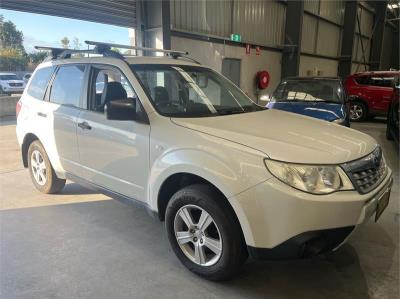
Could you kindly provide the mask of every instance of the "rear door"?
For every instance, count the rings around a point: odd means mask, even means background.
[[[391,99],[391,97],[393,90],[392,84],[393,86],[394,77],[392,76],[372,75],[370,79],[370,84],[367,88],[367,91],[370,98],[370,108],[373,112],[378,113],[386,113],[388,109]]]
[[[24,96],[20,98],[24,106],[22,112],[19,114],[18,119],[22,118],[24,121],[18,121],[18,126],[25,126],[23,129],[24,132],[34,132],[41,141],[45,148],[53,163],[55,162],[53,158],[57,157],[57,154],[55,150],[53,133],[51,109],[50,109],[46,94],[49,88],[48,86],[51,79],[56,68],[52,66],[48,66],[37,69],[34,76],[31,81]]]
[[[86,66],[83,64],[67,64],[59,67],[52,82],[49,93],[49,103],[51,111],[52,122],[54,130],[54,138],[56,149],[62,166],[68,173],[76,174],[78,170],[79,157],[77,143],[77,120],[81,110],[82,100],[82,95],[84,94],[85,86],[84,82],[85,78]]]
[[[149,142],[150,126],[136,121],[123,121],[107,120],[104,110],[107,101],[126,99],[135,100],[137,96],[134,90],[122,72],[115,67],[102,65],[91,65],[90,70],[90,76],[88,88],[86,109],[82,111],[79,116],[77,132],[80,158],[80,176],[101,187],[137,200],[145,200],[147,182],[149,171]]]

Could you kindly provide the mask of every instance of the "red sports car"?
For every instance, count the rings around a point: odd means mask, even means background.
[[[387,115],[388,109],[393,95],[395,82],[398,82],[398,78],[400,77],[400,71],[378,71],[374,72],[366,72],[351,74],[345,81],[345,88],[350,100],[350,119],[353,121],[362,121],[370,116]]]

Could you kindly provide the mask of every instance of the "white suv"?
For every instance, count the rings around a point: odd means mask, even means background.
[[[5,94],[10,95],[13,93],[22,93],[24,89],[25,85],[24,81],[19,79],[16,74],[12,73],[0,73],[0,94]]]
[[[237,87],[215,71],[184,58],[152,57],[90,57],[80,58],[53,59],[43,63],[36,69],[17,107],[18,116],[17,135],[22,151],[23,165],[28,167],[35,187],[46,194],[62,191],[66,179],[70,179],[128,203],[139,203],[164,222],[170,243],[181,262],[192,271],[208,279],[219,280],[232,277],[249,255],[258,258],[289,258],[306,257],[336,249],[345,241],[355,227],[374,215],[377,220],[388,204],[393,172],[386,166],[380,146],[368,135],[336,124],[277,110],[269,110],[255,104]]]

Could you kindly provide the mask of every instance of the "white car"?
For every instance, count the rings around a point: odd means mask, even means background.
[[[183,58],[153,57],[90,57],[86,58],[55,59],[42,63],[36,70],[17,107],[17,137],[22,150],[23,165],[28,168],[34,185],[44,193],[61,192],[67,178],[128,203],[139,203],[164,222],[171,246],[182,263],[193,272],[208,279],[219,280],[231,278],[250,254],[254,258],[285,258],[306,257],[337,249],[348,237],[354,228],[374,215],[377,220],[388,204],[393,172],[386,166],[380,146],[368,135],[336,124],[277,110],[271,110],[258,106],[230,81],[211,69]]]
[[[0,94],[5,94],[10,95],[13,93],[22,93],[24,89],[25,85],[24,81],[19,79],[15,73],[0,73]]]

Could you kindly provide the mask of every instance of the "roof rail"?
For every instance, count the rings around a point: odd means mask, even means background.
[[[144,51],[149,52],[156,52],[163,53],[169,55],[174,58],[179,58],[177,57],[185,56],[189,54],[188,52],[172,50],[168,50],[153,48],[142,47],[126,45],[110,43],[91,41],[85,41],[86,44],[96,46],[96,47],[107,48],[111,50],[112,47],[117,48],[127,49]]]

